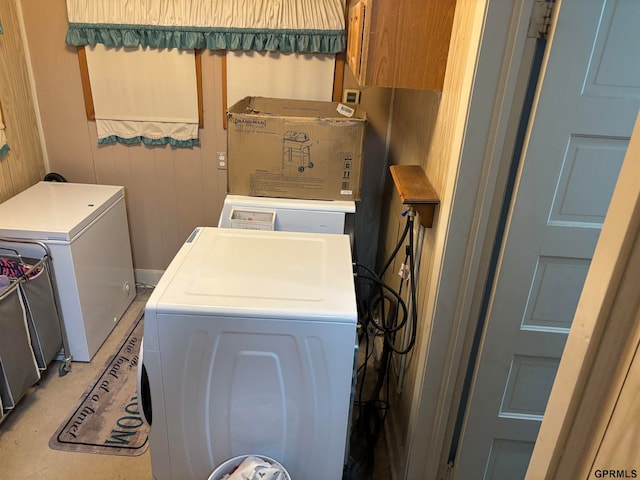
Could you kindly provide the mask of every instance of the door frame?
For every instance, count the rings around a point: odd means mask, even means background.
[[[504,0],[459,0],[455,16],[466,16],[470,22],[464,27],[472,30],[469,47],[464,58],[456,57],[456,49],[451,47],[442,95],[459,95],[463,97],[456,112],[446,112],[448,121],[455,121],[454,132],[448,149],[450,161],[446,175],[446,183],[436,226],[432,269],[435,273],[429,284],[424,301],[426,324],[430,325],[428,347],[418,353],[416,382],[406,438],[403,478],[435,479],[444,473],[453,431],[452,416],[457,413],[461,387],[471,349],[471,341],[479,313],[481,296],[485,287],[491,251],[507,181],[507,173],[515,140],[517,122],[524,96],[522,72],[533,59],[533,50],[526,44],[532,10],[536,0],[518,0],[511,3],[511,9],[506,8]],[[450,68],[454,62],[465,62],[468,68]],[[447,90],[456,83],[462,86],[461,90]],[[449,78],[461,72],[462,78]]]

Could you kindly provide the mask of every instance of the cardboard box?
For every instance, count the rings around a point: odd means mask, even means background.
[[[228,109],[227,117],[228,192],[232,194],[293,198],[331,200],[360,200],[366,113],[358,107],[354,110],[339,103],[257,97],[246,97]],[[346,109],[352,116],[346,116],[338,112],[337,108]]]

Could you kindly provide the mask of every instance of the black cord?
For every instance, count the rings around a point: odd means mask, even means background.
[[[361,278],[364,278],[372,281],[375,283],[381,288],[388,291],[398,303],[398,307],[402,309],[402,321],[397,326],[393,327],[385,326],[384,299],[389,297],[383,294],[383,295],[373,300],[372,305],[374,307],[381,305],[379,309],[381,319],[378,323],[372,315],[368,321],[375,329],[384,333],[394,333],[402,329],[406,324],[408,313],[406,304],[399,294],[394,289],[373,277],[367,276],[366,275]]]
[[[363,363],[357,369],[359,385],[357,400],[354,402],[358,409],[358,417],[354,423],[351,433],[352,449],[359,439],[364,441],[364,450],[354,449],[358,453],[354,459],[358,467],[364,465],[366,478],[371,479],[373,470],[375,446],[380,435],[390,407],[390,385],[389,372],[393,355],[406,355],[415,347],[417,328],[417,309],[413,229],[415,213],[409,210],[404,229],[395,247],[378,274],[364,265],[354,263],[354,273],[356,280],[356,293],[360,298],[360,282],[369,282],[369,295],[367,299],[358,298],[359,323],[361,328],[360,343],[364,340],[365,348]],[[397,291],[382,280],[385,274],[400,250],[408,236],[408,243],[405,247],[404,269],[408,263],[410,288],[410,312],[402,296],[404,285],[407,279],[403,274]],[[376,381],[366,401],[364,400],[366,379],[368,372],[367,366],[375,347],[369,337],[373,331],[375,337],[383,337],[382,349],[379,362]],[[400,349],[395,346],[397,333],[408,327],[410,321],[411,335],[405,348]]]
[[[413,236],[413,228],[410,229],[409,236],[409,249],[411,253],[409,257],[410,266],[409,271],[411,292],[410,296],[411,302],[411,336],[409,342],[405,348],[405,349],[399,351],[394,348],[394,353],[401,354],[401,355],[408,354],[413,349],[416,340],[417,326],[417,302],[416,298],[415,271]]]
[[[384,266],[381,271],[379,277],[383,279],[384,275],[397,254],[403,243],[407,235],[408,231],[413,229],[413,214],[408,212],[407,217],[407,221],[405,227],[401,236],[395,248]]]

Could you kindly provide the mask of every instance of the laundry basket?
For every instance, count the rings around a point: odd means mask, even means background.
[[[69,370],[71,358],[68,353],[68,347],[55,293],[48,247],[42,243],[18,239],[0,238],[0,274],[4,272],[12,281],[19,280],[18,289],[24,308],[30,340],[38,368],[43,372],[62,349],[64,356],[64,361],[60,367],[60,375],[64,374]],[[34,251],[43,253],[41,257],[35,257]],[[29,256],[21,254],[26,249],[30,251]]]
[[[284,467],[277,461],[269,457],[262,455],[243,455],[234,457],[226,461],[217,467],[211,474],[207,480],[222,480],[227,474],[231,474],[246,458],[251,456],[260,458],[260,459],[264,460],[273,466],[277,467],[283,472],[284,476],[283,480],[291,480],[291,477]]]
[[[27,390],[41,378],[31,346],[25,310],[19,288],[23,280],[19,279],[11,282],[9,286],[0,293],[0,420],[13,409],[17,403]]]
[[[30,330],[34,347],[34,351],[40,369],[44,370],[53,359],[55,359],[63,344],[61,323],[54,298],[53,286],[44,264],[36,276],[29,278],[21,284],[21,289],[30,317]]]

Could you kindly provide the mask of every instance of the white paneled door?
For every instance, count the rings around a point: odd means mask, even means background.
[[[558,3],[529,125],[489,300],[485,325],[454,469],[456,479],[518,480],[524,477],[590,262],[624,156],[640,103],[640,3],[636,0],[565,0]]]

